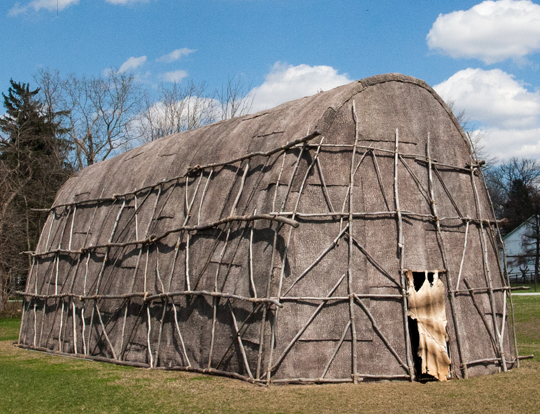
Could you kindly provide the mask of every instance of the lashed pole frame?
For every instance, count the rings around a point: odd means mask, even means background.
[[[484,230],[483,222],[480,222],[479,230],[480,234],[480,243],[482,251],[482,256],[484,264],[484,275],[486,280],[488,297],[489,299],[492,316],[493,329],[497,340],[498,357],[502,366],[503,372],[507,371],[506,357],[504,351],[504,344],[503,337],[506,318],[506,293],[503,292],[504,298],[503,311],[503,315],[501,323],[501,330],[498,326],[495,299],[493,294],[494,290],[492,284],[492,278],[488,258],[487,243],[485,235],[488,229]],[[478,216],[481,217],[483,213],[482,210],[480,199],[475,180],[475,167],[471,166],[471,170],[470,174],[474,195],[475,204]]]
[[[446,270],[447,289],[451,291],[452,283],[452,269],[449,269],[449,263],[447,259],[446,250],[442,232],[440,226],[440,222],[437,211],[437,202],[434,194],[433,171],[433,161],[431,157],[431,149],[430,134],[428,131],[426,147],[426,155],[428,163],[428,182],[430,201],[430,207],[433,215],[437,233],[437,238],[440,248],[443,264],[443,266]],[[458,350],[461,363],[462,374],[464,378],[468,378],[468,370],[467,365],[464,360],[464,353],[462,344],[461,327],[456,307],[455,296],[449,292],[450,305]]]
[[[408,305],[407,286],[405,276],[404,262],[405,258],[405,247],[403,229],[403,221],[399,198],[399,171],[398,167],[399,153],[399,130],[396,128],[395,135],[394,166],[394,196],[396,216],[398,229],[397,244],[399,259],[399,268],[402,297],[402,308],[405,339],[407,364],[409,373],[410,380],[413,381],[415,377],[412,361],[412,349],[408,323]]]
[[[436,223],[439,242],[443,245],[440,221],[460,219],[466,225],[489,226],[495,222],[486,219],[463,217],[437,170],[437,166],[457,172],[470,174],[470,169],[437,162],[431,158],[428,143],[426,155],[401,153],[399,149],[399,131],[395,130],[395,150],[359,145],[359,120],[354,101],[352,107],[355,135],[353,145],[325,143],[324,137],[317,143],[310,142],[321,133],[315,132],[271,151],[254,153],[228,161],[190,168],[185,174],[128,193],[102,198],[58,205],[51,209],[52,218],[44,252],[30,252],[34,260],[53,254],[53,268],[49,277],[58,280],[58,261],[60,255],[73,255],[78,258],[75,272],[68,291],[59,291],[56,281],[54,294],[37,292],[37,265],[33,267],[36,275],[34,293],[23,293],[26,297],[45,300],[42,319],[42,332],[47,300],[52,299],[63,302],[70,298],[73,308],[73,340],[77,342],[76,301],[81,303],[81,335],[84,354],[78,354],[78,347],[74,342],[74,353],[82,357],[127,365],[159,368],[160,346],[166,312],[170,305],[174,316],[174,327],[180,342],[186,365],[167,367],[172,369],[219,374],[258,383],[353,382],[363,379],[414,379],[407,319],[407,294],[404,273],[404,251],[403,216]],[[337,344],[320,375],[312,378],[294,378],[274,379],[273,374],[313,321],[328,303],[345,302],[349,304],[349,319]],[[299,226],[296,219],[322,218],[333,219],[339,226],[337,237],[323,251],[314,262],[297,276],[287,290],[283,292],[284,273],[293,229]],[[193,298],[197,296],[212,298],[211,343],[207,368],[192,367],[179,323],[174,297]],[[399,282],[353,237],[354,220],[367,217],[396,220],[398,230]],[[405,375],[357,374],[358,364],[355,310],[361,308],[371,322],[374,331],[405,371]],[[347,271],[327,295],[319,297],[287,296],[293,287],[310,273],[325,256],[337,246],[342,237],[348,238]],[[251,295],[245,296],[228,293],[218,286],[218,279],[233,224],[247,224],[233,252],[235,256],[244,234],[249,242],[249,264],[246,276],[250,279]],[[212,291],[201,290],[196,287],[220,242],[218,236],[200,275],[190,274],[190,233],[213,228],[226,235],[216,272]],[[406,363],[388,340],[361,298],[400,299],[403,309]],[[104,294],[99,291],[110,248],[123,249],[129,246],[137,247],[139,251],[129,291],[122,294]],[[257,185],[248,197],[245,190],[246,176],[259,164],[251,161],[257,157],[265,158],[264,166],[259,173],[260,180],[273,155],[280,168],[270,213],[246,214]],[[351,150],[349,182],[341,211],[335,211],[327,187],[320,159],[326,149]],[[201,213],[209,186],[217,169],[235,165],[238,171],[227,195],[234,199],[230,213],[211,223],[201,223]],[[276,225],[265,294],[258,298],[253,275],[253,225],[262,219]],[[355,176],[367,154],[371,156],[386,208],[379,212],[360,212],[354,210],[354,188]],[[128,305],[133,298],[142,298],[147,328],[148,363],[126,361],[125,354],[127,345],[125,334]],[[393,281],[401,290],[401,294],[359,294],[354,291],[354,270],[351,262],[355,246],[385,277]],[[297,303],[301,301],[318,301],[319,306],[279,355],[274,356],[279,310],[287,302]],[[179,233],[174,249],[174,257],[166,289],[159,272],[159,254],[156,248],[156,273],[163,287],[163,292],[148,292],[147,283],[150,248],[174,233]],[[433,214],[422,214],[400,209],[398,181],[400,161],[412,177],[422,195],[431,205]],[[150,229],[155,224],[173,192],[184,181],[185,218],[181,227],[170,229],[159,235],[150,235]],[[231,313],[232,329],[231,344],[216,367],[212,366],[218,299],[226,300]],[[107,243],[86,246],[97,208],[108,204],[110,214],[117,200],[123,201]],[[125,311],[122,320],[122,335],[117,351],[111,342],[97,302],[124,298]],[[303,213],[298,208],[310,172],[316,169],[319,175],[320,184],[329,212]],[[75,214],[78,207],[96,205],[82,248],[73,251],[71,244]],[[256,367],[250,367],[242,337],[252,316],[262,309]],[[339,351],[349,330],[351,334],[351,378],[325,378]],[[457,217],[438,217],[434,200],[432,171],[434,171],[457,211]],[[134,199],[134,214],[128,222],[135,221],[135,241],[114,242],[114,235],[129,199]],[[376,154],[394,159],[394,208],[392,212],[386,196]],[[70,214],[66,214],[58,246],[53,250],[48,245],[57,211],[63,208],[64,212],[73,210],[68,249],[61,247]],[[105,255],[97,280],[95,294],[88,294],[86,287],[90,254],[104,248]],[[91,355],[90,344],[95,313],[102,329],[100,337],[104,337],[113,358]],[[218,369],[236,342],[240,350],[239,360],[248,376]],[[185,291],[171,291],[175,267],[184,237],[186,241],[184,251]],[[153,191],[157,191],[149,222],[142,238],[139,229],[138,211]],[[406,162],[407,158],[427,166],[429,181],[427,190]],[[239,326],[232,301],[252,302],[255,307]],[[287,226],[289,230],[281,260],[275,264],[277,235]],[[86,257],[83,295],[72,291],[79,266]],[[143,292],[135,292],[134,288],[142,253],[146,252]],[[63,349],[52,351],[37,341],[36,308],[34,303],[34,345],[19,344],[23,347],[64,354]],[[282,184],[286,155],[298,152],[287,184]],[[315,149],[310,165],[302,177],[297,177],[303,154]],[[292,211],[286,211],[294,180],[301,178],[301,183]],[[189,225],[193,207],[206,173],[207,177],[202,191],[195,225]],[[94,302],[87,339],[83,304],[89,300]],[[163,301],[163,309],[160,320],[151,316],[150,305],[157,300]],[[332,296],[346,276],[348,296]],[[172,185],[167,199],[157,214],[161,194],[165,185]],[[457,292],[471,293],[482,289],[459,290],[462,263],[456,289],[450,292],[451,301]],[[279,187],[287,185],[279,210],[276,205]],[[507,294],[510,287],[496,288],[487,285],[486,292],[502,291]],[[241,199],[245,201],[243,215],[237,215],[236,208]],[[157,323],[158,328],[157,343],[152,342],[151,334]],[[266,322],[270,323],[269,341],[265,342]],[[461,364],[466,378],[466,366],[479,361],[471,361]],[[274,269],[279,269],[279,280],[273,280]],[[362,158],[356,163],[356,152],[363,150]],[[138,206],[138,197],[146,193],[144,200]],[[240,178],[239,190],[232,192]],[[195,188],[191,195],[187,192],[193,184]],[[272,295],[272,287],[277,284],[277,291]],[[460,325],[455,322],[457,337]],[[448,263],[443,249],[443,262]],[[266,370],[262,365],[266,358]],[[63,324],[61,315],[60,334]]]

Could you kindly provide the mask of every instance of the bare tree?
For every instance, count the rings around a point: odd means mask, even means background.
[[[183,87],[175,82],[169,88],[162,84],[158,87],[158,101],[153,100],[147,95],[145,99],[144,110],[139,114],[137,130],[143,142],[149,142],[168,135],[192,129],[215,122],[216,118],[216,101],[214,96],[206,93],[206,83],[196,84],[192,81]]]
[[[481,161],[484,169],[488,169],[497,163],[497,158],[490,156],[485,144],[485,134],[481,131],[475,128],[470,118],[464,109],[463,109],[458,112],[454,112],[454,115],[468,138],[470,144],[474,159],[479,162]],[[453,112],[456,108],[455,101],[448,101],[447,105]]]
[[[251,109],[253,98],[248,94],[248,90],[238,78],[234,77],[228,79],[228,83],[219,90],[209,94],[205,83],[196,84],[192,80],[184,86],[174,83],[169,86],[161,84],[158,89],[157,101],[146,95],[144,109],[139,116],[137,129],[142,141],[147,142],[172,134],[197,128],[221,120],[229,119],[247,114]]]
[[[127,149],[131,146],[134,140],[138,138],[136,129],[132,127],[135,116],[140,112],[143,96],[141,88],[136,84],[133,75],[112,70],[103,76],[88,78],[78,78],[72,74],[63,79],[57,71],[44,70],[37,73],[36,80],[41,89],[44,102],[54,110],[62,110],[68,113],[66,126],[68,138],[72,142],[74,151],[73,157],[75,165],[79,169],[106,159],[120,151]]]
[[[494,202],[502,203],[511,197],[512,192],[519,182],[525,188],[531,189],[539,187],[540,181],[540,162],[534,159],[528,159],[514,157],[504,163],[500,163],[494,166],[485,174],[490,194],[495,197]]]
[[[537,290],[537,284],[539,279],[540,263],[540,205],[536,202],[534,203],[535,213],[527,222],[528,225],[526,233],[523,234],[522,242],[523,256],[526,262],[532,258],[534,258],[534,271],[533,280],[535,293]],[[538,201],[539,196],[537,193],[534,198]]]
[[[217,91],[217,96],[220,103],[221,113],[221,120],[230,119],[248,114],[251,110],[253,102],[254,96],[249,95],[249,86],[245,87],[245,85],[241,82],[240,78],[235,76],[236,77],[229,77],[226,85],[221,87],[221,91]]]

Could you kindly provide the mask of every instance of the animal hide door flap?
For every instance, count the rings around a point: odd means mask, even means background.
[[[441,381],[446,381],[449,373],[449,369],[451,361],[447,352],[447,346],[448,336],[446,332],[447,321],[445,311],[444,285],[438,276],[438,271],[433,271],[433,284],[428,279],[428,271],[425,271],[425,279],[421,287],[418,291],[414,288],[413,272],[408,269],[407,276],[409,284],[408,291],[409,296],[408,301],[409,307],[408,316],[417,321],[419,337],[418,356],[421,357],[422,364],[422,373],[431,375]]]

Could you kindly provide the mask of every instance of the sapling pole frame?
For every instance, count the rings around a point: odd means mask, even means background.
[[[500,353],[499,345],[498,341],[495,337],[491,331],[490,327],[486,319],[483,311],[478,304],[476,300],[474,291],[471,287],[466,278],[464,278],[464,282],[468,289],[470,294],[471,299],[480,316],[485,327],[493,343],[496,352]]]
[[[447,289],[451,290],[453,285],[451,272],[448,268],[448,263],[443,236],[441,230],[437,212],[437,206],[434,194],[434,187],[432,174],[433,164],[431,156],[430,134],[428,131],[426,147],[426,155],[428,166],[428,180],[429,186],[430,204],[433,215],[437,218],[435,222],[437,233],[437,237],[440,247],[443,264],[447,271],[446,277],[447,283]],[[449,293],[449,297],[452,316],[457,345],[460,358],[463,378],[468,379],[468,371],[464,356],[465,354],[463,350],[460,325],[456,310],[456,303],[454,294]]]
[[[398,167],[399,155],[399,131],[396,127],[395,136],[394,161],[394,199],[396,216],[398,231],[398,235],[397,245],[399,264],[399,269],[401,288],[403,297],[402,300],[402,307],[404,330],[407,366],[410,381],[414,381],[415,375],[412,363],[412,348],[408,324],[408,313],[407,292],[404,271],[404,248],[403,221],[400,207],[399,190],[399,171]]]
[[[514,312],[513,301],[510,291],[506,292],[509,297],[511,317],[512,332],[513,336],[514,354],[515,359],[518,369],[520,366],[520,362],[517,344],[517,336],[515,326]],[[505,282],[506,286],[511,287],[510,279],[508,273],[507,258],[505,246],[499,226],[497,221],[495,224],[499,240],[502,247],[504,268],[503,277],[505,276]],[[488,190],[487,185],[484,175],[480,169],[480,174],[482,181],[483,186],[488,198],[492,216],[495,217],[495,212],[492,200]]]
[[[207,367],[211,368],[215,336],[215,327],[217,316],[217,305],[218,299],[213,296],[212,305],[213,311],[211,335],[210,348]],[[240,182],[240,186],[230,212],[229,216],[234,216],[238,204],[242,195],[246,178],[250,168],[250,160],[248,159],[244,168],[244,172]],[[218,292],[218,279],[224,255],[228,245],[232,225],[230,224],[227,230],[226,240],[220,253],[219,260],[214,279],[213,291]],[[236,180],[234,180],[229,191],[229,196],[231,195],[235,185]],[[238,171],[239,171],[241,166],[239,166]]]
[[[376,322],[373,316],[367,307],[363,303],[359,297],[355,294],[352,294],[352,296],[357,302],[362,309],[366,314],[370,320],[374,329],[392,354],[403,368],[410,376],[410,369],[409,365],[404,363],[394,348],[390,343]]]
[[[185,174],[134,190],[128,193],[54,206],[50,214],[55,217],[60,207],[65,207],[58,229],[70,227],[68,248],[48,249],[54,222],[52,218],[45,250],[30,253],[34,262],[49,255],[54,256],[51,276],[55,281],[55,294],[39,294],[36,278],[35,293],[23,293],[34,302],[34,313],[38,299],[52,300],[63,307],[69,299],[68,313],[72,313],[74,350],[78,355],[77,305],[81,304],[82,340],[84,355],[90,354],[90,340],[96,335],[104,337],[114,357],[103,359],[128,365],[130,361],[123,361],[130,337],[125,341],[127,320],[131,302],[142,303],[142,311],[146,310],[147,328],[146,337],[149,363],[141,366],[163,369],[160,359],[163,332],[167,314],[174,315],[173,329],[180,343],[180,354],[188,367],[173,366],[166,368],[197,372],[222,374],[256,383],[314,383],[357,382],[363,379],[414,379],[411,361],[411,350],[407,320],[407,295],[403,272],[405,256],[404,223],[432,222],[437,227],[438,237],[443,245],[441,226],[444,221],[448,227],[465,226],[465,237],[458,281],[450,296],[466,294],[474,298],[474,292],[489,288],[459,289],[467,250],[467,237],[471,225],[479,227],[498,225],[497,221],[486,219],[480,214],[475,217],[463,217],[459,206],[443,180],[439,170],[460,174],[470,173],[470,169],[438,162],[432,158],[428,148],[426,155],[400,153],[399,131],[396,130],[394,150],[359,144],[359,122],[356,110],[356,103],[352,100],[353,119],[356,125],[354,144],[325,144],[323,135],[319,143],[309,142],[320,133],[302,138],[270,151],[253,153],[221,163],[216,163],[190,168]],[[286,378],[272,379],[280,365],[322,309],[340,302],[349,302],[349,318],[339,339],[330,339],[337,342],[319,378]],[[374,330],[408,375],[364,375],[357,372],[356,312],[359,305],[373,325]],[[208,368],[193,368],[189,356],[193,346],[189,334],[184,341],[178,309],[183,310],[185,305],[173,300],[184,295],[188,304],[197,296],[212,298],[212,329]],[[284,280],[288,252],[294,230],[301,223],[313,223],[321,219],[339,224],[338,236],[305,270],[297,269]],[[396,220],[398,232],[398,258],[401,280],[385,269],[386,265],[374,251],[375,256],[367,252],[360,236],[354,237],[354,221],[363,220]],[[119,203],[123,203],[113,227],[113,233],[107,242],[88,246],[86,242],[80,247],[73,236],[75,215],[82,206],[94,208],[94,214],[101,207],[110,209]],[[233,345],[237,344],[247,375],[225,372],[211,366],[216,331],[218,299],[225,299],[230,309],[231,345],[223,356],[222,361]],[[314,268],[334,249],[338,249],[342,236],[347,246],[347,270],[330,294],[303,294],[299,282],[309,279]],[[371,298],[402,302],[404,316],[406,360],[391,345],[391,341],[384,335],[367,307],[361,300]],[[99,293],[111,252],[119,251],[129,246],[138,250],[135,268],[130,278],[130,289],[125,293],[115,294]],[[278,312],[284,306],[295,306],[301,302],[314,303],[318,308],[275,361],[273,354],[277,339]],[[354,178],[368,155],[372,157],[373,166],[386,209],[382,211],[356,211],[354,202],[358,191]],[[344,149],[351,155],[348,185],[339,185],[346,190],[341,211],[336,211],[329,190],[336,194],[327,184],[322,166],[326,164],[324,153]],[[396,293],[358,293],[354,263],[355,246],[382,275],[395,284]],[[398,180],[400,164],[407,170],[418,188],[419,192],[432,206],[431,214],[403,210],[400,205]],[[234,260],[243,238],[247,243],[247,271],[241,276],[247,278],[248,294],[235,294],[225,291],[225,282],[232,266],[238,266]],[[265,228],[261,220],[267,220],[273,232],[273,242],[268,244],[271,257],[265,289],[254,283],[261,281],[254,272],[260,250],[255,232]],[[212,237],[219,232],[219,242],[209,249],[208,259],[200,271],[199,263],[190,270],[190,255],[198,242],[193,233],[211,230]],[[222,172],[237,166],[239,171],[223,206],[208,206],[213,185]],[[177,195],[183,185],[184,193],[179,196],[184,202],[184,225],[174,228],[161,226],[158,221],[173,195]],[[119,307],[123,312],[120,343],[113,347],[106,329],[111,318],[106,318],[105,304],[123,298],[123,304]],[[351,378],[326,378],[333,362],[343,356],[340,351],[345,340],[351,341]],[[432,174],[435,174],[456,211],[457,216],[438,217],[434,198]],[[311,210],[300,211],[300,200],[308,185],[320,186],[324,208],[319,213]],[[262,316],[257,334],[259,341],[255,349],[257,365],[249,366],[244,330]],[[391,207],[384,185],[381,166],[386,168],[389,160],[394,162],[394,188],[395,208]],[[102,334],[97,329],[92,333],[93,315],[90,324],[90,333],[86,344],[84,306],[88,300],[93,301]],[[68,289],[61,288],[58,260],[61,255],[71,256],[76,266],[73,278],[69,280],[70,272],[63,279]],[[135,240],[129,237],[112,242],[115,231],[120,230],[120,217],[126,208],[134,209],[132,215],[123,215],[124,230],[135,224]],[[197,287],[210,263],[218,263],[213,289],[206,290]],[[89,278],[93,294],[86,293],[86,281],[89,276],[89,262],[104,252],[104,258],[96,279]],[[257,194],[268,186],[272,208],[269,213],[258,214]],[[272,183],[264,182],[265,188],[258,187],[273,154],[277,155],[273,172],[279,173]],[[145,205],[146,217],[152,212],[145,234],[139,228],[139,215],[146,200],[157,193],[152,211],[150,202]],[[154,267],[153,260],[166,246],[173,250],[170,270],[156,258]],[[428,170],[428,190],[422,183],[409,164],[408,160]],[[80,264],[85,268],[84,277],[85,281],[83,295],[73,291]],[[253,309],[247,318],[232,305],[236,300],[253,304]],[[224,207],[217,221],[205,222],[204,218],[210,207]],[[142,254],[146,256],[144,268],[144,289],[135,289],[135,282],[140,270]],[[347,280],[347,296],[332,296],[345,276]],[[219,278],[221,265],[226,265],[227,273],[223,282]],[[60,321],[60,338],[68,328],[62,317]],[[219,262],[212,258],[220,243],[222,247]],[[303,177],[298,174],[302,162],[309,162]],[[307,179],[315,167],[318,173],[319,183],[312,182],[314,175]],[[223,264],[225,253],[233,249],[233,258]],[[231,238],[235,224],[238,241],[235,248]],[[175,272],[176,262],[182,263],[185,258],[185,268]],[[187,289],[176,288],[184,275]],[[287,164],[285,159],[295,153],[296,162]],[[178,233],[174,245],[168,235]],[[298,292],[295,296],[287,296],[295,286]],[[155,301],[162,301],[162,308],[152,306]],[[509,290],[504,288],[491,288],[491,292]],[[154,270],[157,276],[156,285],[152,285]],[[476,363],[476,361],[462,363],[462,367]],[[239,326],[237,319],[241,314],[243,323]],[[34,327],[34,347],[38,333]],[[260,164],[255,157],[266,157]],[[443,251],[443,260],[447,268],[447,258]],[[325,339],[310,338],[304,340],[321,341]],[[193,215],[194,225],[187,223]],[[291,175],[283,180],[284,171]],[[174,279],[176,290],[170,290]],[[488,247],[484,237],[484,250]],[[283,238],[278,248],[277,240]],[[192,209],[196,202],[198,210]],[[166,279],[164,267],[169,274]],[[361,160],[356,160],[357,151]],[[274,263],[277,254],[279,263]],[[501,328],[500,338],[505,333]],[[251,318],[256,312],[258,318]],[[346,338],[351,331],[351,338]]]
[[[351,325],[351,321],[349,320],[338,343],[331,357],[327,363],[320,378],[320,379],[324,379],[332,363],[339,351],[348,331],[349,330]]]
[[[482,223],[480,223],[480,242],[482,250],[482,256],[485,264],[488,293],[492,314],[493,324],[493,328],[497,337],[499,345],[499,357],[501,358],[503,371],[507,373],[506,357],[505,359],[503,339],[498,327],[496,314],[496,310],[490,269],[488,260],[487,243],[485,237],[485,232]],[[475,179],[474,167],[471,167],[471,180],[474,193],[474,198],[478,216],[482,218],[482,211],[479,196],[474,177]],[[504,318],[502,323],[505,323]]]
[[[249,375],[249,379],[253,379],[253,377],[249,364],[245,350],[245,349],[241,336],[239,333],[239,331],[236,319],[232,306],[228,300],[228,305],[230,310],[233,322],[233,324],[236,334],[236,339],[238,342],[241,352],[242,355],[245,368]]]
[[[279,308],[276,308],[273,318],[273,323],[271,333],[271,342],[270,346],[271,350],[268,362],[267,377],[267,383],[269,384],[271,380],[271,376],[273,369],[273,349],[275,341],[275,326],[279,312]],[[280,210],[283,211],[286,206],[292,186],[292,184],[304,153],[304,148],[301,148],[293,170],[291,174],[287,188],[286,194],[282,202]],[[283,281],[285,270],[285,265],[287,258],[288,250],[292,234],[292,226],[289,231],[281,264],[279,283],[277,295],[278,298],[282,296],[281,292],[282,292]],[[318,156],[324,137],[323,137],[317,150],[317,154],[308,168],[305,175],[300,188],[292,216],[290,217],[294,220],[295,216],[300,200],[305,182],[312,167]],[[278,190],[276,185],[276,187],[276,193]]]
[[[351,346],[352,358],[352,375],[354,384],[357,384],[357,345],[356,322],[354,304],[354,300],[352,296],[354,290],[352,268],[351,264],[353,257],[353,218],[352,214],[354,210],[354,178],[356,170],[354,170],[355,158],[359,137],[359,121],[356,109],[355,101],[353,99],[352,106],[353,115],[355,126],[355,139],[351,159],[349,182],[349,194],[348,206],[349,210],[348,223],[348,244],[347,267],[347,291],[350,297],[349,302],[349,314],[352,342]],[[386,201],[383,188],[383,195],[386,203]]]
[[[325,305],[326,301],[323,301],[316,309],[305,324],[301,328],[287,346],[278,359],[274,362],[272,366],[269,370],[269,372],[274,371],[287,355],[290,350],[295,344],[308,327]],[[347,274],[345,273],[331,290],[327,296],[331,296],[339,286]]]

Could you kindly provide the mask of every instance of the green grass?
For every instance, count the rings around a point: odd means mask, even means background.
[[[0,341],[14,341],[18,339],[19,330],[20,324],[20,318],[6,318],[4,319],[0,319]]]
[[[526,290],[519,290],[513,292],[515,293],[533,293],[535,292],[534,287],[534,283],[512,283],[511,287],[527,287],[530,289]],[[537,287],[538,292],[540,292],[540,282],[539,284],[538,282]]]
[[[518,348],[521,355],[535,354],[535,361],[540,362],[540,296],[513,296],[514,306],[514,315],[516,323],[516,330],[518,342]]]
[[[189,373],[138,369],[48,355],[15,348],[11,342],[17,337],[19,320],[15,319],[0,319],[0,413],[72,413],[76,412],[105,413],[321,413],[341,412],[406,413],[447,413],[460,412],[519,413],[540,412],[540,362],[538,358],[522,361],[522,368],[503,373],[466,380],[424,384],[401,382],[313,386],[277,386],[266,389],[235,380]],[[521,355],[540,354],[540,296],[514,297],[516,325]]]

